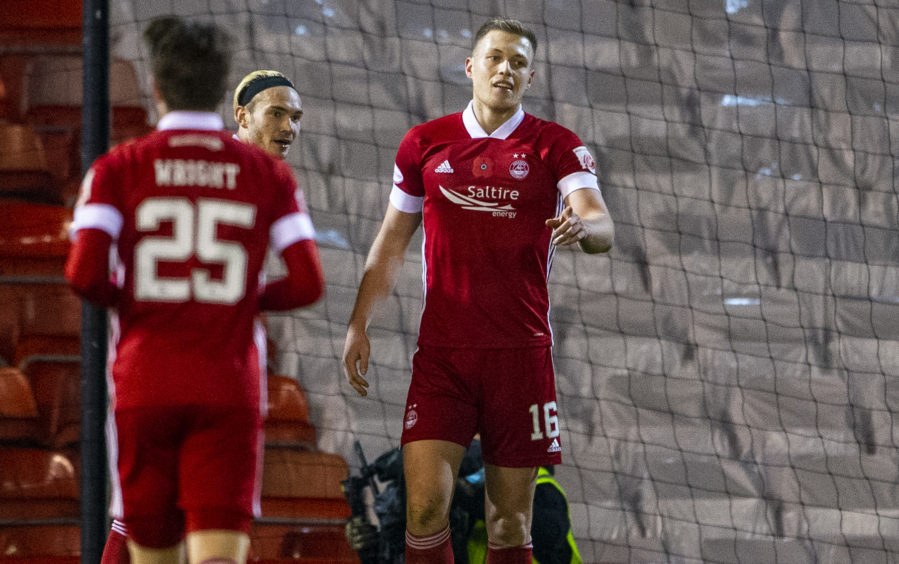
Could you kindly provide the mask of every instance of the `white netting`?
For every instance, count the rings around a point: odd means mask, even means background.
[[[671,2],[592,0],[396,0],[119,1],[113,11],[114,56],[134,64],[141,82],[142,104],[151,109],[140,31],[150,18],[167,12],[214,20],[229,27],[241,44],[231,83],[257,67],[282,70],[296,82],[305,109],[299,146],[290,155],[318,230],[328,288],[322,303],[292,316],[270,316],[281,372],[298,378],[308,395],[321,449],[341,454],[354,466],[351,443],[358,438],[370,458],[397,444],[420,307],[419,240],[412,241],[401,281],[373,325],[372,394],[360,400],[344,381],[340,359],[345,331],[364,259],[386,205],[395,149],[409,126],[464,108],[471,93],[463,68],[474,29],[494,14],[517,17],[534,26],[539,42],[536,80],[525,100],[525,110],[573,129],[597,155],[603,191],[617,224],[617,246],[601,258],[557,252],[551,285],[564,450],[557,476],[569,494],[576,538],[586,561],[766,562],[889,562],[899,550],[899,506],[895,416],[899,403],[899,208],[895,168],[899,102],[899,6],[883,0],[680,0]]]

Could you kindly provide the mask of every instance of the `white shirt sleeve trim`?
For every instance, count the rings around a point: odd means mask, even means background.
[[[280,252],[292,244],[299,241],[315,238],[315,230],[309,215],[302,212],[295,212],[282,217],[273,223],[270,229],[270,242],[271,246],[275,251]]]
[[[79,230],[91,228],[101,230],[109,234],[113,240],[117,240],[123,225],[123,217],[119,210],[113,206],[108,204],[102,204],[90,203],[75,208],[73,216],[73,220],[69,228],[69,237],[73,240]]]
[[[576,190],[587,188],[599,191],[598,181],[596,175],[585,171],[579,171],[568,175],[558,181],[557,186],[559,191],[564,198]]]
[[[422,212],[424,198],[409,195],[394,184],[389,197],[390,204],[399,211],[407,213],[418,213]]]

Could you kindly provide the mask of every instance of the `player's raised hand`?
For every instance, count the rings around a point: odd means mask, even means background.
[[[363,327],[358,327],[353,324],[349,324],[343,356],[345,373],[351,386],[363,397],[367,395],[367,388],[370,384],[363,376],[367,373],[370,350],[370,343]]]
[[[551,238],[552,242],[558,246],[565,246],[575,244],[587,236],[587,230],[579,215],[575,213],[570,205],[565,207],[559,216],[545,220],[545,224],[553,230]]]

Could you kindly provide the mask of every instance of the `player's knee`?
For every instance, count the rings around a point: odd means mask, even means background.
[[[130,561],[133,564],[183,564],[186,560],[183,543],[179,543],[173,546],[158,548],[153,548],[141,545],[129,539],[127,545]]]
[[[245,564],[250,542],[248,534],[235,531],[221,530],[204,530],[187,533],[187,550],[190,564]]]
[[[491,543],[500,547],[515,547],[527,544],[530,540],[530,534],[526,516],[523,514],[496,515],[487,522],[488,533],[488,537]]]
[[[448,524],[448,517],[446,513],[446,503],[439,499],[435,498],[427,498],[421,500],[407,499],[407,529],[414,534],[419,535],[429,534],[440,531]]]

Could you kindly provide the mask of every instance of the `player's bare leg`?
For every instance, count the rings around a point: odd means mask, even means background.
[[[158,549],[146,547],[136,544],[133,540],[129,539],[127,543],[130,559],[132,564],[185,564],[187,560],[183,542],[171,547]]]
[[[456,478],[466,449],[458,444],[446,441],[432,440],[408,442],[403,448],[403,456],[406,487],[407,511],[407,530],[418,536],[425,536],[438,532],[448,525],[448,515]]]
[[[225,530],[204,530],[187,533],[187,551],[190,564],[245,564],[250,543],[249,535],[241,532]]]
[[[453,562],[449,526],[449,511],[456,479],[465,451],[464,447],[453,442],[434,440],[408,442],[403,448],[403,455],[406,486],[406,512],[407,516],[406,557],[407,564],[446,562]]]
[[[501,467],[485,463],[485,519],[489,542],[488,563],[497,562],[531,562],[530,535],[537,468],[523,468]]]

